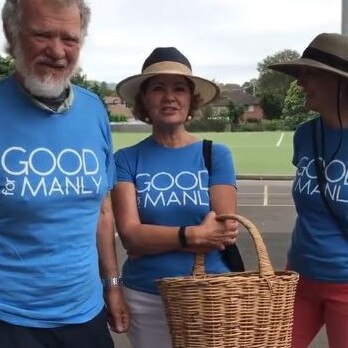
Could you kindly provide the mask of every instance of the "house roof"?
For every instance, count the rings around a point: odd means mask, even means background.
[[[247,106],[248,105],[257,105],[260,103],[258,98],[248,93],[244,92],[242,88],[236,89],[238,88],[233,88],[235,89],[227,90],[223,90],[220,95],[220,97],[217,101],[212,104],[214,106],[223,106],[223,107],[227,106],[230,101],[233,101],[234,104],[239,105]]]

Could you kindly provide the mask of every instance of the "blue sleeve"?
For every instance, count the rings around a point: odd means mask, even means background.
[[[116,168],[115,163],[113,157],[113,146],[112,135],[111,130],[106,111],[105,112],[105,118],[104,116],[105,124],[105,131],[107,148],[106,159],[107,181],[108,179],[108,188],[110,191],[117,182]]]
[[[230,185],[236,186],[236,174],[232,155],[230,150],[225,145],[213,143],[212,152],[212,170],[211,175],[209,181],[209,186],[221,184]]]
[[[117,181],[120,182],[135,182],[134,173],[131,168],[132,168],[131,164],[129,160],[132,158],[131,154],[127,153],[126,149],[119,149],[114,155],[114,160],[116,167],[117,177]]]

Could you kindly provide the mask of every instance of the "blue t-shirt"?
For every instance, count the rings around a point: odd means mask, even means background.
[[[101,203],[107,192],[117,181],[113,158],[111,136],[106,113],[101,101],[93,94],[77,86],[73,87],[75,97],[71,109],[59,114],[46,111],[36,107],[12,76],[0,82],[0,303],[0,320],[19,325],[34,327],[54,327],[66,324],[86,322],[94,317],[103,307],[103,298],[98,269],[98,258],[96,246],[96,227]]]
[[[142,223],[168,226],[199,225],[210,210],[208,187],[216,184],[235,185],[236,179],[232,158],[229,149],[223,145],[214,144],[212,148],[212,170],[209,178],[203,159],[201,141],[179,148],[167,148],[159,144],[150,136],[134,146],[119,150],[115,155],[118,182],[133,182],[136,189],[139,215]],[[166,277],[191,275],[194,262],[194,253],[182,251],[173,251],[152,255],[148,255],[135,259],[127,259],[123,268],[123,276],[125,285],[133,289],[150,293],[158,294],[154,280]],[[206,254],[206,272],[211,273],[227,272],[228,270],[222,261],[220,252],[215,251]]]
[[[293,163],[297,168],[296,175],[293,186],[293,195],[298,216],[294,228],[291,246],[289,252],[289,262],[291,267],[305,277],[319,281],[340,282],[348,282],[348,237],[338,226],[322,200],[318,186],[315,161],[313,153],[313,126],[316,122],[316,128],[320,130],[320,119],[302,123],[295,132],[294,141],[294,152]],[[340,130],[323,126],[325,148],[324,161],[326,169],[325,173],[326,181],[324,188],[327,199],[332,208],[340,218],[343,224],[348,227],[348,172],[347,168],[348,160],[348,130],[344,128],[342,142],[339,152],[331,158],[338,146],[340,137]],[[317,130],[317,135],[320,158],[321,156],[321,132]]]

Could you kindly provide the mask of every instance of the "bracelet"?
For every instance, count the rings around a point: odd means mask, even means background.
[[[186,248],[188,245],[186,235],[186,226],[181,226],[178,231],[178,236],[181,247]]]
[[[122,278],[117,276],[113,276],[113,277],[102,278],[101,281],[103,285],[104,288],[117,287],[122,285],[123,283]]]

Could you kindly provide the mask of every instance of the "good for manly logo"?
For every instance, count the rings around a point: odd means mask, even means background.
[[[0,195],[11,196],[18,194],[21,196],[31,196],[36,197],[37,195],[50,196],[54,194],[63,195],[87,195],[99,192],[102,177],[99,173],[100,164],[96,155],[92,150],[88,149],[75,150],[70,148],[66,148],[56,153],[49,149],[42,147],[28,151],[21,147],[8,147],[1,155],[0,162]]]
[[[344,203],[348,203],[348,191],[347,187],[348,183],[348,171],[346,165],[343,161],[335,159],[326,165],[324,161],[320,158],[325,168],[324,172],[325,178],[324,192],[326,197],[333,201]],[[296,176],[294,184],[294,191],[310,196],[321,193],[318,186],[316,165],[314,159],[311,159],[306,156],[303,156],[298,163]]]
[[[175,175],[167,172],[160,172],[154,175],[147,173],[139,173],[136,178],[138,206],[146,208],[150,206],[166,206],[177,205],[184,206],[188,204],[209,206],[209,199],[207,183],[208,179],[207,170],[197,171],[198,172],[182,171]]]

